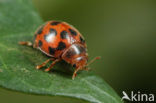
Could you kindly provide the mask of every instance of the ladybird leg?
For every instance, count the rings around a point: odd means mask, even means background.
[[[51,70],[49,69],[53,69],[52,68],[55,64],[61,60],[62,59],[55,59],[50,66],[46,69],[44,70],[47,72]]]
[[[79,68],[77,68],[74,72],[72,77],[73,81],[74,79],[77,75],[76,73],[81,69]]]
[[[55,60],[55,58],[51,58],[47,60],[40,65],[38,65],[37,64],[36,69],[39,69],[43,67],[51,60]]]
[[[29,41],[22,41],[18,43],[21,45],[32,46],[32,43]]]

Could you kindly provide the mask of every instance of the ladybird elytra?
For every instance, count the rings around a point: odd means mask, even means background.
[[[76,76],[76,73],[80,70],[88,70],[88,65],[94,61],[95,60],[100,58],[98,57],[94,58],[90,63],[88,63],[88,59],[87,46],[85,41],[83,37],[79,31],[75,28],[69,24],[65,22],[57,21],[48,21],[43,25],[39,27],[35,33],[34,39],[34,43],[32,45],[32,43],[28,41],[24,42],[19,42],[19,44],[23,45],[32,46],[38,49],[45,54],[50,57],[49,59],[44,62],[40,65],[36,66],[36,69],[39,69],[46,65],[48,62],[52,60],[53,61],[52,64],[44,71],[49,71],[56,63],[62,60],[63,60],[72,65],[75,69],[75,70],[72,77],[73,80]]]

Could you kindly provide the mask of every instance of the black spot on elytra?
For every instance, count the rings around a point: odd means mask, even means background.
[[[66,46],[64,42],[59,42],[57,49],[58,50],[62,50],[66,48]]]
[[[75,36],[77,35],[76,31],[72,29],[69,29],[70,33]]]
[[[56,37],[57,34],[57,31],[55,29],[51,28],[50,27],[49,33],[54,33]]]
[[[49,53],[49,54],[54,55],[55,53],[55,48],[48,47]]]
[[[44,26],[42,26],[38,29],[37,34],[41,34],[43,30]]]
[[[62,23],[58,21],[54,21],[50,23],[52,25],[56,25]]]
[[[80,39],[81,43],[85,43],[85,41],[80,35]]]
[[[76,68],[76,64],[73,64],[73,67]]]
[[[66,39],[68,36],[68,32],[66,31],[62,31],[60,34],[62,39]]]
[[[43,41],[39,40],[38,45],[40,48],[42,46],[42,42]]]

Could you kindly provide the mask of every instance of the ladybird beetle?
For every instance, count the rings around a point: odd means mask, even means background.
[[[70,64],[75,68],[76,68],[73,74],[72,78],[73,80],[76,76],[77,71],[82,70],[88,70],[87,66],[92,62],[97,59],[99,59],[99,57],[94,58],[90,63],[86,63],[88,62],[88,58],[87,47],[85,41],[83,37],[77,29],[65,22],[55,21],[49,21],[43,25],[39,27],[35,33],[35,37],[33,45],[31,42],[27,41],[22,41],[18,43],[22,45],[33,46],[33,48],[37,48],[51,58],[48,59],[40,65],[36,66],[36,69],[39,69],[45,66],[48,62],[52,60],[53,61],[52,64],[44,71],[49,71],[55,64],[61,60],[63,60]]]

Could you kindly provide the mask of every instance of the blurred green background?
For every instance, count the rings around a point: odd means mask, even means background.
[[[156,89],[156,81],[155,83],[156,75],[156,38],[156,0],[125,0],[121,1],[109,0],[50,0],[32,0],[36,9],[40,14],[44,21],[53,20],[60,20],[65,21],[73,25],[82,33],[86,40],[88,47],[90,58],[97,56],[101,56],[102,58],[91,65],[92,70],[110,84],[110,86],[114,88],[121,97],[122,95],[122,91],[128,91],[126,92],[135,91],[140,91],[143,93],[153,93]],[[57,97],[41,96],[31,95],[9,91],[4,89],[0,89],[0,99],[5,101],[2,103],[26,103],[30,102],[47,103],[51,103],[55,101],[63,103],[84,103],[84,101],[62,97]]]

